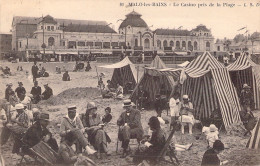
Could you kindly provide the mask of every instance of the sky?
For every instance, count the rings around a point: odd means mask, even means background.
[[[0,0],[0,32],[10,32],[11,28],[12,20],[14,16],[23,16],[40,17],[48,14],[55,18],[105,21],[117,30],[121,22],[119,19],[125,19],[125,15],[134,10],[142,15],[142,17],[148,25],[152,31],[153,30],[160,28],[170,29],[182,27],[182,29],[186,29],[190,30],[194,28],[199,24],[203,24],[210,29],[215,38],[223,39],[224,37],[233,38],[237,34],[245,34],[246,29],[239,31],[238,30],[246,26],[249,34],[256,31],[260,32],[260,1],[256,0],[251,0],[243,1],[239,0],[235,1],[229,0],[228,1],[216,0],[207,1],[203,0],[143,0],[124,0],[53,0]],[[134,6],[129,6],[129,3],[137,4]],[[218,2],[220,6],[216,6]],[[158,6],[152,6],[153,4]],[[198,5],[204,3],[204,5]]]

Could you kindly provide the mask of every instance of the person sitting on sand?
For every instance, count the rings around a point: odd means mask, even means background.
[[[105,110],[105,114],[102,118],[102,122],[105,124],[109,123],[112,119],[111,110],[111,108],[110,107],[106,107]]]
[[[15,90],[15,92],[17,93],[17,97],[21,100],[19,101],[23,101],[25,97],[26,91],[24,87],[23,88],[23,83],[22,82],[18,82],[18,86]]]
[[[117,99],[123,99],[124,95],[123,97],[123,88],[118,82],[116,92],[114,97]]]
[[[70,76],[68,72],[69,71],[65,71],[64,75],[63,73],[62,81],[70,81]]]
[[[209,148],[213,148],[213,145],[215,141],[219,139],[219,138],[218,134],[219,136],[218,128],[213,124],[211,124],[209,128],[209,132],[207,133],[206,138],[208,142],[208,146]]]
[[[85,71],[90,71],[92,69],[89,61],[87,63],[86,69],[85,67]]]
[[[68,107],[68,113],[64,118],[63,116],[62,121],[60,126],[60,130],[61,142],[63,142],[65,138],[65,136],[69,133],[73,133],[77,138],[77,140],[75,144],[76,146],[76,151],[77,153],[81,153],[82,151],[82,147],[85,149],[88,154],[93,154],[97,151],[92,150],[89,146],[87,137],[83,134],[85,131],[85,129],[80,118],[77,114],[76,111],[77,107],[75,106],[72,106]]]
[[[77,137],[71,132],[70,132],[64,137],[64,141],[62,142],[61,142],[58,153],[61,159],[60,164],[69,165],[85,165],[89,166],[91,165],[95,165],[95,164],[92,160],[85,156],[83,156],[80,154],[77,155],[77,154],[73,149],[71,146],[77,141]]]
[[[58,146],[57,142],[55,138],[53,138],[51,133],[47,128],[48,125],[50,121],[49,120],[49,114],[44,112],[41,113],[40,112],[36,121],[26,132],[23,138],[23,140],[29,147],[30,148],[42,141],[46,142],[54,151],[58,152]]]
[[[227,163],[229,161],[223,161],[222,163],[218,157],[218,154],[222,151],[224,150],[224,145],[220,140],[216,140],[213,145],[213,148],[206,151],[203,156],[201,166],[207,166],[212,165],[217,166],[222,165]]]
[[[115,89],[112,87],[111,82],[110,80],[107,80],[107,85],[105,87],[104,91],[102,93],[103,98],[111,98],[115,96]]]
[[[42,87],[38,86],[38,81],[34,81],[34,85],[31,90],[31,94],[33,95],[32,100],[32,102],[33,104],[37,104],[41,99],[40,94],[41,96],[41,88]]]
[[[98,113],[97,115],[97,108],[94,102],[89,102],[87,105],[87,109],[85,115],[82,116],[82,122],[86,132],[88,135],[88,139],[90,143],[97,151],[97,157],[98,159],[101,158],[101,153],[105,153],[108,155],[110,155],[109,151],[108,153],[107,143],[110,143],[111,141],[110,137],[107,134],[104,130],[104,124],[101,119],[101,117]]]
[[[47,85],[49,84],[45,84],[44,86],[45,90],[42,94],[41,97],[42,100],[46,100],[50,98],[52,95],[53,97],[53,90]]]

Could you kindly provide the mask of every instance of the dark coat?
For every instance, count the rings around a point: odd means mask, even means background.
[[[143,134],[143,130],[141,122],[141,115],[139,111],[135,109],[132,108],[132,109],[129,116],[127,116],[126,111],[122,113],[117,121],[117,125],[122,126],[126,123],[128,124],[131,129],[137,129],[133,131],[136,133],[130,133],[134,135],[135,135],[139,138],[140,136],[141,138]]]
[[[201,166],[206,166],[210,165],[214,166],[212,165],[216,166],[220,165],[220,161],[218,157],[216,151],[215,153],[213,149],[210,149],[206,151],[203,156]]]
[[[9,101],[9,97],[11,92],[13,91],[12,88],[8,88],[10,87],[6,88],[5,93],[5,98],[8,102]]]
[[[41,94],[41,87],[37,86],[38,87],[32,87],[31,92],[31,93],[33,96],[34,97],[42,95]]]
[[[43,97],[43,100],[47,100],[48,99],[53,95],[53,91],[50,87],[46,87],[45,91],[42,93]]]
[[[15,89],[15,93],[16,92],[19,99],[22,100],[24,99],[26,92],[25,88],[23,87],[18,87]]]
[[[32,74],[34,77],[38,75],[38,73],[39,69],[37,65],[33,65],[31,71],[32,69]]]
[[[32,147],[40,142],[43,138],[45,136],[48,134],[51,134],[47,128],[43,128],[37,120],[29,129],[28,129],[23,138],[23,141],[30,147]],[[57,152],[58,150],[58,146],[56,140],[53,138],[51,138],[47,143],[51,148]]]
[[[64,73],[62,79],[64,81],[70,81],[70,77],[68,73]]]

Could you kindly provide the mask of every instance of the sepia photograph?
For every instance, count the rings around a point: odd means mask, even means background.
[[[210,0],[83,0],[0,0],[0,166],[126,166],[130,165],[143,166],[166,166],[170,165],[189,166],[260,166],[260,0]]]

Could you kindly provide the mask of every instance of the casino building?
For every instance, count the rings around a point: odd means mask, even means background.
[[[125,18],[120,25],[117,32],[109,26],[112,26],[105,21],[72,20],[66,19],[56,19],[49,15],[42,18],[28,17],[21,17],[17,16],[13,18],[12,27],[12,50],[22,52],[26,52],[27,55],[37,54],[52,55],[78,55],[96,54],[105,55],[113,54],[120,52],[132,53],[133,55],[144,51],[146,53],[156,52],[163,55],[168,54],[184,54],[188,52],[192,52],[213,51],[214,47],[214,38],[212,35],[210,30],[204,25],[199,25],[192,30],[166,29],[161,29],[151,30],[144,20],[141,17],[142,15],[132,10]]]

